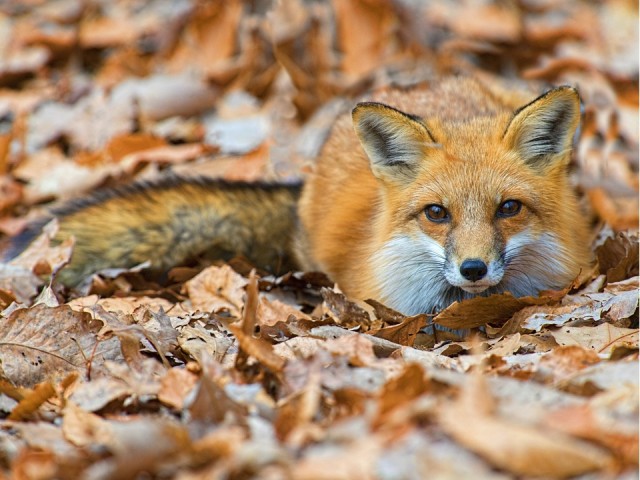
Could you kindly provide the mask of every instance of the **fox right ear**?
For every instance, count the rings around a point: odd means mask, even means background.
[[[371,167],[375,176],[382,179],[396,179],[406,180],[407,176],[413,178],[412,172],[423,161],[427,148],[435,143],[426,126],[416,118],[383,104],[372,102],[358,103],[352,113],[352,117],[355,131],[370,161]]]
[[[574,136],[580,120],[580,99],[576,89],[568,86],[562,86],[549,91],[518,110],[514,114],[504,134],[504,139],[511,148],[516,151],[527,164],[536,169],[544,169],[548,166],[568,161]]]

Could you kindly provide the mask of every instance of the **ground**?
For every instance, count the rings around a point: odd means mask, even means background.
[[[337,114],[371,89],[431,83],[448,74],[475,75],[484,79],[577,85],[584,103],[584,117],[573,156],[572,179],[593,220],[596,265],[564,290],[516,300],[508,295],[457,303],[437,315],[406,317],[373,301],[365,304],[346,297],[322,274],[297,272],[278,277],[256,272],[243,260],[173,269],[169,282],[157,283],[136,269],[101,272],[76,289],[63,288],[55,277],[72,253],[72,244],[51,245],[52,225],[23,255],[0,264],[0,478],[169,478],[416,479],[427,478],[638,478],[638,5],[633,2],[478,1],[422,2],[405,0],[265,1],[17,0],[0,4],[0,242],[19,232],[48,207],[95,190],[176,172],[247,181],[299,179],[307,172]],[[469,332],[461,336],[423,328],[432,323]]]

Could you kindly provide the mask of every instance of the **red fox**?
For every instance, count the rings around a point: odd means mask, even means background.
[[[155,269],[164,270],[206,250],[220,256],[242,254],[259,266],[289,266],[326,272],[348,296],[360,299],[374,298],[407,315],[437,311],[457,300],[507,291],[516,296],[537,295],[541,290],[565,287],[591,262],[587,217],[581,212],[567,175],[572,143],[580,118],[580,101],[576,89],[564,85],[538,96],[501,89],[470,78],[449,78],[430,88],[392,89],[375,94],[336,122],[309,178],[301,185],[233,184],[210,180],[174,179],[108,191],[53,211],[60,223],[58,241],[72,235],[77,239],[71,263],[60,272],[60,279],[71,286],[101,268],[131,266],[149,260]],[[13,240],[9,255],[16,255],[34,236],[46,218]]]

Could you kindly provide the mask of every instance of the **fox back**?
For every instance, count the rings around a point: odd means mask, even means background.
[[[516,296],[537,295],[541,290],[565,287],[590,263],[587,220],[579,206],[568,178],[571,146],[580,119],[580,103],[576,89],[561,86],[536,98],[533,94],[490,88],[473,79],[450,79],[431,89],[407,91],[392,90],[375,95],[372,102],[358,103],[351,116],[339,119],[302,194],[299,206],[300,225],[296,255],[304,268],[326,271],[348,295],[363,299],[375,298],[408,315],[439,310],[459,299],[508,291]]]

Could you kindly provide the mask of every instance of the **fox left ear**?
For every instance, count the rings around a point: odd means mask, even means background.
[[[403,181],[409,178],[414,178],[412,174],[417,166],[422,163],[429,147],[433,147],[435,142],[424,124],[418,119],[386,105],[373,102],[366,102],[357,104],[352,113],[353,124],[357,135],[370,161],[372,171],[377,178]]]
[[[535,168],[542,168],[560,162],[566,162],[571,149],[574,135],[580,121],[580,100],[576,88],[564,86],[549,91],[516,111],[507,128],[503,138],[511,148],[517,152],[526,163]]]

